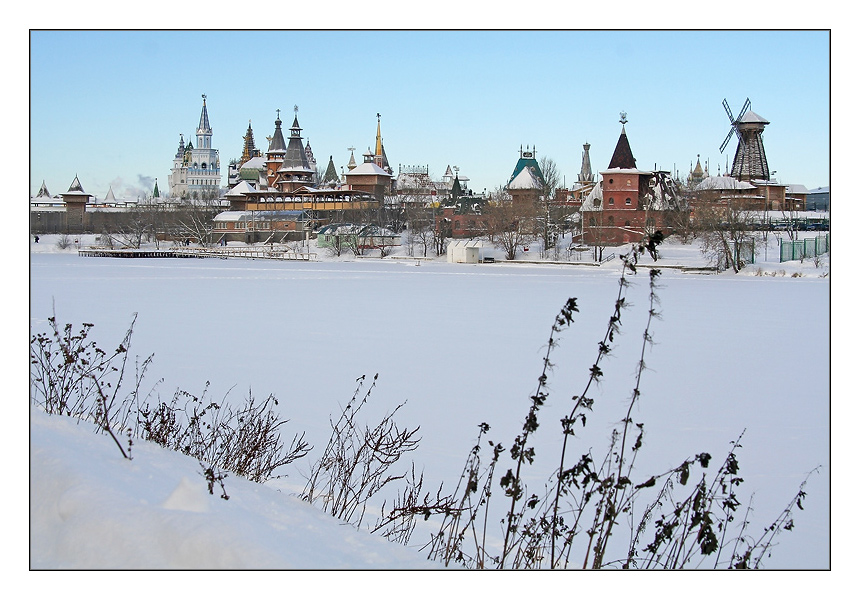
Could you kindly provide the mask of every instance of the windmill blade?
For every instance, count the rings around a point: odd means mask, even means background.
[[[730,123],[734,124],[735,119],[734,118],[728,103],[726,99],[724,99],[722,103],[725,110],[729,118],[730,122]]]
[[[728,133],[725,139],[721,145],[720,149],[721,154],[725,149],[729,142],[732,136],[733,132],[736,132],[736,129],[733,127]]]
[[[738,116],[738,119],[741,119],[748,109],[750,108],[751,104],[749,98],[747,98]]]

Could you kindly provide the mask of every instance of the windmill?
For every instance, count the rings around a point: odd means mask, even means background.
[[[722,103],[725,110],[730,120],[731,128],[720,147],[720,152],[723,153],[731,138],[733,133],[737,135],[740,144],[743,144],[743,139],[737,127],[737,122],[733,116],[729,104],[725,98]],[[739,120],[749,108],[751,104],[749,98],[747,98],[738,115]]]
[[[768,121],[750,110],[750,101],[748,97],[740,110],[737,118],[733,117],[728,102],[724,99],[722,103],[731,123],[731,129],[720,147],[721,154],[725,149],[734,134],[738,139],[738,144],[731,171],[731,176],[741,181],[760,180],[769,180],[770,173],[763,145],[762,133]]]

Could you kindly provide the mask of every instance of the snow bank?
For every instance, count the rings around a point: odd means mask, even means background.
[[[432,569],[440,566],[424,559],[418,552],[358,530],[293,497],[233,475],[223,481],[229,500],[221,499],[218,485],[211,496],[197,460],[140,440],[133,446],[131,462],[123,458],[109,436],[94,433],[91,425],[32,409],[30,415],[30,567],[34,569]]]

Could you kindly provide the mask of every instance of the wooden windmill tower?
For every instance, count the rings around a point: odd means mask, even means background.
[[[764,148],[762,133],[769,121],[749,110],[751,101],[747,98],[737,118],[733,117],[730,107],[724,98],[723,106],[729,118],[732,127],[725,139],[720,147],[720,152],[723,152],[734,134],[739,139],[730,175],[739,181],[770,180],[770,173]]]

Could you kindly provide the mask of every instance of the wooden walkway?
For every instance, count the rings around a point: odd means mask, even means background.
[[[269,247],[234,248],[228,247],[214,247],[210,248],[194,247],[160,249],[156,250],[148,249],[118,249],[94,247],[77,250],[80,256],[119,258],[209,258],[213,257],[224,258],[238,258],[316,261],[316,253],[301,253],[288,250]]]

